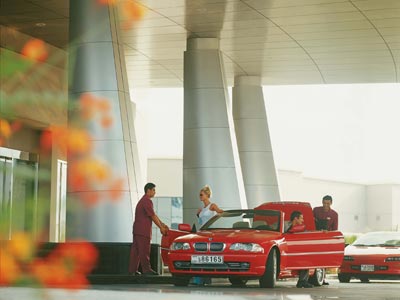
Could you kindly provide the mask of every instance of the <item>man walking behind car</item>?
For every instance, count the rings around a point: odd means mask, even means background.
[[[322,198],[322,206],[313,208],[313,212],[314,216],[317,230],[322,230],[333,231],[338,230],[338,216],[337,212],[332,209],[331,206],[333,201],[331,195],[327,195]],[[329,285],[329,283],[325,281],[325,277],[322,285]]]
[[[332,209],[331,206],[333,201],[331,195],[327,195],[323,197],[322,202],[323,206],[315,207],[313,210],[314,217],[317,225],[317,230],[324,230],[333,231],[338,230],[338,216],[337,212]]]

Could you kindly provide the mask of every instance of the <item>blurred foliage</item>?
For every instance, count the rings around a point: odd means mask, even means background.
[[[25,42],[19,53],[10,49],[0,48],[0,102],[0,146],[7,147],[18,132],[24,126],[36,133],[40,131],[37,153],[41,166],[36,161],[31,164],[21,158],[9,157],[0,166],[0,173],[3,179],[7,177],[7,182],[3,180],[0,205],[0,285],[29,285],[45,287],[83,288],[89,285],[86,277],[95,266],[98,256],[96,248],[87,241],[70,241],[60,244],[45,257],[37,257],[42,241],[47,241],[49,236],[50,209],[51,163],[53,153],[61,154],[68,157],[68,190],[97,191],[99,186],[108,187],[108,194],[104,198],[111,201],[118,201],[126,185],[125,178],[115,177],[111,166],[105,161],[98,159],[92,151],[92,139],[89,123],[96,122],[101,130],[109,130],[113,125],[112,104],[110,100],[86,92],[68,100],[66,81],[67,75],[63,66],[65,54],[51,56],[50,46],[40,39],[33,38]],[[145,13],[144,7],[136,2],[116,0],[96,0],[99,6],[117,6],[120,16],[121,24],[124,29],[130,29]],[[74,208],[79,201],[90,208],[102,200],[94,191],[91,197],[76,198],[70,206]],[[71,64],[76,60],[73,53],[68,58]],[[44,189],[46,196],[41,195]]]
[[[349,236],[344,236],[345,242],[345,244],[351,244],[356,240],[358,236],[356,235],[347,235]]]
[[[0,48],[1,63],[0,74],[0,80],[5,78],[9,78],[15,76],[19,73],[24,73],[29,69],[35,64],[31,60],[23,59],[23,57],[19,54],[4,48]]]

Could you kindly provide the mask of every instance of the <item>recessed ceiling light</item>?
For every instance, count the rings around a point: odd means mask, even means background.
[[[35,26],[38,27],[45,27],[46,25],[46,23],[40,22],[38,23],[36,23]]]

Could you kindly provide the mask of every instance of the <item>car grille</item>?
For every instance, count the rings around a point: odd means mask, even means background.
[[[211,252],[221,252],[225,249],[225,245],[224,243],[216,242],[209,243],[201,242],[197,242],[199,243],[194,243],[194,247],[195,251],[201,252],[205,252],[209,250]]]
[[[250,268],[250,263],[246,262],[226,262],[222,264],[192,264],[191,262],[187,261],[175,261],[174,264],[176,270],[196,271],[219,272],[225,271],[226,272],[244,272],[249,270]]]
[[[195,243],[194,246],[194,248],[196,251],[205,252],[208,250],[208,247],[207,243]]]
[[[224,250],[225,246],[225,244],[223,243],[210,243],[210,251],[213,252],[220,252]]]

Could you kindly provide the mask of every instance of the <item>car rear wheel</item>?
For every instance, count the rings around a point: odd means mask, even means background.
[[[315,271],[313,275],[309,278],[309,283],[313,284],[315,286],[322,286],[324,281],[325,275],[325,269],[315,269]]]
[[[267,259],[265,272],[261,278],[259,279],[259,283],[261,288],[271,288],[275,287],[277,275],[278,266],[277,265],[277,253],[275,249],[272,249],[269,254]]]
[[[339,282],[343,283],[347,283],[350,282],[350,278],[351,280],[350,276],[345,274],[339,273],[338,276]]]
[[[229,279],[230,283],[234,286],[245,286],[248,280],[241,278],[234,277],[230,277]]]
[[[176,286],[183,287],[188,286],[188,285],[190,281],[190,277],[174,276],[173,277],[173,284]]]

